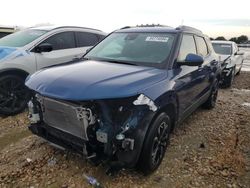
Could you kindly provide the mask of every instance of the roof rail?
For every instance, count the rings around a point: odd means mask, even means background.
[[[170,27],[170,26],[158,24],[139,24],[141,25],[136,25],[136,27]]]
[[[181,25],[177,27],[176,30],[188,31],[199,32],[197,33],[202,33],[202,31],[193,27],[182,25]]]
[[[46,25],[42,26],[33,26],[28,28],[31,29],[32,29],[40,27],[53,27],[51,30],[59,29],[64,28],[75,28],[84,29],[88,29],[102,32],[102,31],[97,29],[85,27],[75,26],[59,26],[49,25]]]
[[[121,30],[124,29],[132,28],[137,27],[166,27],[173,28],[173,27],[165,25],[157,24],[139,24],[135,26],[127,26],[120,28]]]
[[[121,28],[120,29],[120,30],[125,29],[132,28],[132,26],[125,26]]]
[[[99,31],[102,31],[97,29],[85,27],[75,26],[58,26],[60,27],[56,27],[53,29],[67,28],[74,28],[87,29]]]
[[[84,29],[88,29],[98,31],[102,31],[98,29],[95,29],[88,27],[72,26],[59,26],[61,27],[56,27],[53,29],[67,28],[75,28]]]

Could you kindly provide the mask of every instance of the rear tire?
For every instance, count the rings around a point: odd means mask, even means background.
[[[163,112],[163,113],[159,114],[150,127],[145,138],[144,143],[140,157],[138,163],[138,167],[141,172],[145,175],[147,175],[153,172],[158,168],[161,163],[165,153],[167,146],[169,142],[169,138],[171,130],[171,122],[170,118],[167,114]]]
[[[17,75],[9,74],[11,75],[4,75],[0,77],[0,114],[7,115],[13,115],[21,112],[25,109],[26,105],[30,98],[30,92],[28,88],[24,85],[24,78],[21,77]]]
[[[211,93],[209,97],[205,103],[204,102],[203,107],[207,109],[211,109],[215,107],[217,99],[219,87],[219,82],[216,78],[214,85],[213,85]]]

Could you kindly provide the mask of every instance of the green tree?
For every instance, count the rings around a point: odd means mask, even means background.
[[[217,40],[222,40],[226,41],[225,37],[221,36],[218,37],[214,39]]]
[[[237,43],[240,44],[248,41],[248,37],[246,35],[242,35],[237,38]]]
[[[236,37],[231,38],[229,41],[232,41],[237,43],[238,42],[238,38]]]

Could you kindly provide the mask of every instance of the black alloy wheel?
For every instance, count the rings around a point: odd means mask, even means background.
[[[168,132],[168,127],[169,125],[165,122],[163,121],[158,128],[155,136],[153,141],[153,145],[151,153],[152,153],[152,162],[153,166],[157,166],[158,164],[162,159],[165,153],[165,151],[167,144],[169,135]]]
[[[171,129],[171,122],[170,118],[166,113],[162,112],[156,117],[149,129],[145,137],[143,146],[139,160],[137,166],[140,171],[145,175],[147,175],[155,171],[161,163],[166,151],[169,141]]]
[[[18,113],[24,110],[26,106],[26,105],[30,98],[30,94],[29,90],[24,84],[24,79],[19,76],[15,75],[5,75],[0,77],[0,114],[7,115],[13,115]]]

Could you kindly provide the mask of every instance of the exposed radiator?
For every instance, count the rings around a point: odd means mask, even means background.
[[[93,117],[91,109],[82,107],[83,106],[78,106],[74,104],[63,102],[62,102],[52,99],[44,97],[41,98],[39,96],[39,102],[42,103],[43,113],[43,118],[44,122],[50,126],[51,126],[60,130],[68,133],[85,140],[88,140],[87,129],[89,125],[94,123],[94,117]]]

